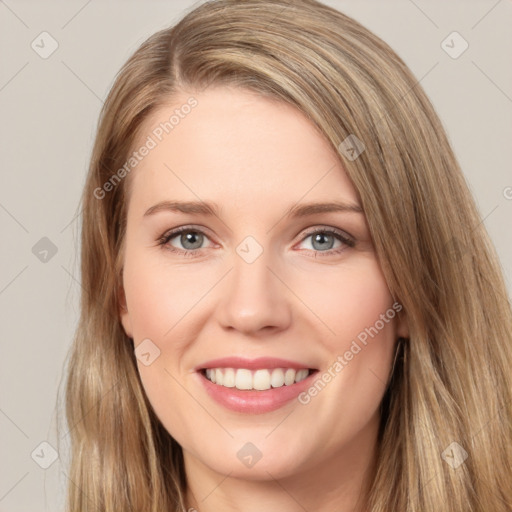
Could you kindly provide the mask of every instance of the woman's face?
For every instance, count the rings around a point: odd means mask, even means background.
[[[165,427],[183,448],[186,466],[251,479],[281,478],[338,461],[353,468],[373,451],[379,423],[379,407],[391,369],[396,338],[407,335],[380,268],[357,194],[330,145],[298,110],[244,90],[220,87],[200,93],[174,98],[171,104],[156,111],[146,125],[135,150],[146,144],[131,175],[123,279],[125,306],[121,313],[123,328],[134,341],[142,383],[154,410]],[[342,205],[337,209],[313,205]]]

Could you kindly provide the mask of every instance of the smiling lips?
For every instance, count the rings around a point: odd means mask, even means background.
[[[279,408],[294,398],[311,383],[312,376],[318,371],[301,363],[275,358],[260,358],[251,360],[231,357],[210,361],[197,367],[196,370],[208,394],[220,404],[234,411],[246,413],[262,413],[271,411]]]

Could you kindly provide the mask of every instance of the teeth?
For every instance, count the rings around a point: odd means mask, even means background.
[[[271,379],[269,370],[261,369],[263,370],[258,370],[254,373],[253,380],[253,388],[257,390],[265,390],[270,389],[271,385]]]
[[[305,379],[309,374],[309,370],[307,369],[300,369],[296,374],[295,378],[295,382],[299,382]]]
[[[252,389],[252,375],[250,370],[244,369],[238,369],[235,374],[235,388],[242,390],[247,390]],[[217,369],[217,372],[222,372],[222,369]]]
[[[253,371],[246,369],[220,368],[212,368],[205,371],[206,378],[216,384],[231,388],[234,387],[240,390],[267,390],[271,388],[277,388],[286,385],[288,386],[305,379],[309,374],[309,370],[305,368],[300,370],[279,368],[273,369],[260,369]]]
[[[285,385],[289,385],[293,384],[295,380],[296,372],[294,369],[287,369],[284,375],[284,377]]]
[[[284,373],[282,369],[274,369],[271,375],[270,382],[270,383],[272,387],[277,388],[275,387],[280,387],[284,385],[285,381]]]
[[[234,369],[230,368],[227,368],[224,373],[222,385],[226,387],[235,387],[235,373]]]

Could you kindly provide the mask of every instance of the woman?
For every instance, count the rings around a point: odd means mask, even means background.
[[[386,44],[348,16],[313,0],[213,0],[194,9],[175,26],[156,33],[139,48],[121,70],[103,108],[83,199],[81,316],[69,366],[66,410],[73,440],[68,507],[70,511],[268,510],[419,511],[508,511],[512,505],[512,446],[511,311],[497,258],[437,115],[409,69]]]

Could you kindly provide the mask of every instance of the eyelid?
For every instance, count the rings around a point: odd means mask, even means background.
[[[174,228],[170,229],[165,232],[159,237],[158,236],[157,242],[164,244],[173,238],[179,235],[183,232],[196,232],[203,235],[211,241],[211,237],[208,233],[210,232],[206,227],[191,225],[184,225]],[[194,252],[196,252],[201,249],[199,249]],[[177,249],[178,251],[181,249]],[[190,250],[187,252],[191,252]]]
[[[339,255],[346,250],[356,247],[356,239],[351,235],[340,229],[329,226],[316,226],[308,230],[304,233],[299,242],[294,245],[299,245],[304,242],[310,237],[318,233],[325,233],[330,235],[337,239],[341,244],[340,247],[328,249],[324,251],[309,249],[297,249],[303,251],[312,252],[315,258],[320,257],[331,258]]]
[[[344,250],[348,247],[351,248],[355,246],[356,242],[354,237],[341,229],[330,226],[317,225],[300,232],[304,233],[301,238],[294,246],[299,244],[304,241],[310,236],[319,233],[327,233],[337,237],[340,242],[347,247],[343,247],[335,249],[329,249],[325,251],[313,251],[313,253],[327,256],[334,255]],[[193,225],[183,225],[169,230],[157,239],[158,244],[171,251],[177,253],[191,256],[200,255],[202,250],[207,248],[201,248],[193,250],[181,249],[174,247],[169,247],[168,242],[183,232],[196,232],[204,236],[212,242],[207,228]],[[312,249],[306,249],[308,252]]]
[[[300,241],[302,241],[309,236],[310,236],[319,232],[324,233],[328,233],[335,234],[348,241],[355,243],[355,238],[351,235],[345,231],[331,226],[325,226],[319,225],[312,228],[309,228],[305,231],[303,236]]]

